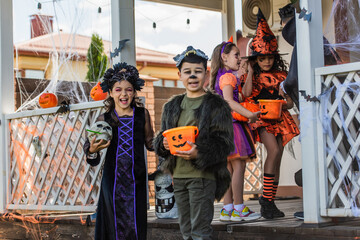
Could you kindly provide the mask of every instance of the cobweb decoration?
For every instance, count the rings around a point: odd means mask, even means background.
[[[360,18],[360,0],[334,0],[331,12],[324,31],[324,36],[330,41],[326,45],[333,47],[337,51],[343,63],[355,62],[360,61],[360,24],[359,26]]]
[[[44,35],[37,37],[37,45],[32,44],[30,40],[15,45],[15,70],[19,70],[19,53],[18,48],[26,46],[26,50],[34,53],[40,56],[44,59],[43,54],[48,54],[47,62],[44,72],[44,78],[36,79],[29,79],[20,77],[18,73],[16,76],[16,90],[19,95],[17,102],[20,102],[17,112],[26,110],[39,109],[38,100],[41,94],[45,92],[50,92],[57,95],[60,103],[65,100],[70,104],[92,101],[89,95],[90,89],[96,84],[87,82],[85,75],[87,71],[87,63],[86,58],[87,50],[90,44],[91,34],[101,32],[109,37],[111,32],[110,9],[110,0],[93,1],[97,4],[87,0],[73,0],[71,1],[54,1],[46,5],[51,5],[53,18],[53,29],[51,21],[40,13],[36,14],[44,28]],[[111,48],[111,43],[102,37],[104,44],[105,54],[109,56],[109,51]],[[101,14],[97,10],[100,5],[102,9]],[[45,47],[51,51],[44,51]],[[84,44],[85,41],[89,45]],[[101,28],[99,23],[102,23]]]
[[[342,182],[337,194],[341,194],[345,195],[350,206],[352,213],[357,218],[360,214],[359,206],[360,201],[359,180],[359,166],[360,161],[359,142],[360,141],[359,134],[360,121],[359,106],[360,100],[359,96],[360,90],[360,82],[349,82],[334,86],[327,90],[319,96],[321,107],[320,117],[324,134],[328,139],[326,142],[326,154],[327,158],[332,157],[331,161],[336,169],[331,172]],[[340,202],[343,200],[334,201],[328,204],[338,207],[345,207],[346,204]],[[336,188],[337,183],[328,183],[332,188]],[[334,106],[337,108],[333,111]]]

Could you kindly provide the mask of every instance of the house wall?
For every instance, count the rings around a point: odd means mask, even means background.
[[[178,76],[178,69],[175,67],[175,63],[174,66],[169,67],[167,66],[162,67],[149,65],[144,67],[141,65],[137,65],[138,70],[139,68],[140,73],[146,75],[156,78],[170,80],[175,80],[177,81],[179,77]]]
[[[14,65],[15,69],[23,72],[27,69],[34,70],[40,70],[45,71],[44,79],[51,79],[53,74],[58,74],[58,79],[72,81],[86,81],[85,78],[88,70],[87,65],[87,61],[83,60],[74,60],[66,61],[66,63],[60,61],[57,63],[53,63],[52,59],[48,56],[40,56],[38,55],[30,56],[18,54],[14,56]],[[140,74],[149,76],[160,79],[167,80],[178,81],[178,70],[175,66],[175,64],[172,66],[166,65],[162,66],[152,65],[144,65],[144,63],[136,64]],[[57,71],[53,71],[54,67],[55,69],[57,64],[61,68]],[[22,77],[26,77],[23,74]]]

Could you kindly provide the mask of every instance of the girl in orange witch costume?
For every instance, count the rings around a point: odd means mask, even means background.
[[[286,79],[287,73],[285,63],[278,52],[278,46],[276,38],[270,29],[260,9],[258,10],[256,35],[251,43],[252,55],[248,57],[247,72],[240,77],[240,90],[248,102],[256,103],[258,99],[282,99],[283,97],[279,95],[279,84]],[[260,120],[250,124],[252,130],[254,130],[256,141],[263,143],[267,151],[267,155],[264,166],[264,181],[263,194],[259,201],[261,208],[261,214],[264,218],[269,219],[280,217],[284,217],[284,213],[277,208],[274,202],[278,185],[281,160],[284,147],[291,139],[299,134],[299,130],[288,110],[294,106],[290,96],[284,95],[286,102],[283,106],[281,117],[276,120],[260,119]]]

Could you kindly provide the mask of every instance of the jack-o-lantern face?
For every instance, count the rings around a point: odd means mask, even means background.
[[[268,111],[266,111],[266,105],[264,104],[265,105],[260,105],[260,107],[261,115],[265,115],[268,114]]]
[[[176,144],[172,145],[176,148],[179,148],[185,146],[187,142],[186,139],[184,142],[182,134],[177,135],[179,136],[172,136],[172,139],[173,141],[179,143],[175,145]]]
[[[199,131],[197,127],[195,126],[183,126],[181,127],[180,127],[169,129],[163,132],[162,135],[167,139],[169,146],[171,155],[172,154],[176,154],[178,150],[179,151],[187,151],[191,150],[192,146],[186,142],[189,142],[187,141],[194,143]]]
[[[39,99],[39,104],[41,108],[45,108],[56,107],[58,103],[58,100],[55,94],[51,93],[42,93]]]
[[[98,82],[97,85],[94,86],[91,90],[90,95],[92,99],[96,101],[105,100],[107,96],[107,93],[104,93],[100,85],[100,82]]]

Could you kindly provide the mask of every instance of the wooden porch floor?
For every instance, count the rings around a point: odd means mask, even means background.
[[[272,220],[259,219],[258,221],[236,223],[219,221],[219,215],[222,204],[220,203],[215,204],[215,216],[212,224],[214,231],[213,240],[231,240],[254,239],[259,240],[308,239],[312,240],[317,239],[325,240],[326,239],[360,239],[360,219],[341,219],[337,218],[330,222],[321,226],[317,225],[303,224],[304,222],[293,217],[293,212],[302,211],[302,199],[296,199],[294,200],[277,200],[277,206],[287,215],[283,218]],[[28,222],[15,221],[5,217],[0,219],[0,239],[65,239],[93,239],[94,233],[94,222],[90,222],[90,226],[82,224],[78,217],[68,217],[56,218],[55,223],[49,224],[47,223],[35,224]],[[153,207],[148,212],[148,240],[181,240],[177,219],[156,219]],[[259,212],[260,207],[258,201],[252,200],[245,203],[253,210]]]
[[[285,217],[274,220],[268,220],[261,218],[257,221],[236,223],[230,222],[223,222],[219,221],[220,211],[222,207],[222,203],[215,204],[215,212],[212,224],[214,232],[213,237],[216,240],[233,240],[248,239],[265,240],[302,239],[360,239],[360,219],[334,219],[329,223],[320,225],[314,224],[304,224],[303,221],[294,218],[293,214],[298,211],[302,211],[302,199],[296,199],[294,200],[277,200],[276,203],[279,209],[285,213]],[[177,220],[167,219],[157,219],[153,211],[148,211],[148,239],[167,240],[182,240],[179,230]],[[252,200],[245,203],[253,211],[260,212],[260,207],[258,201]]]

